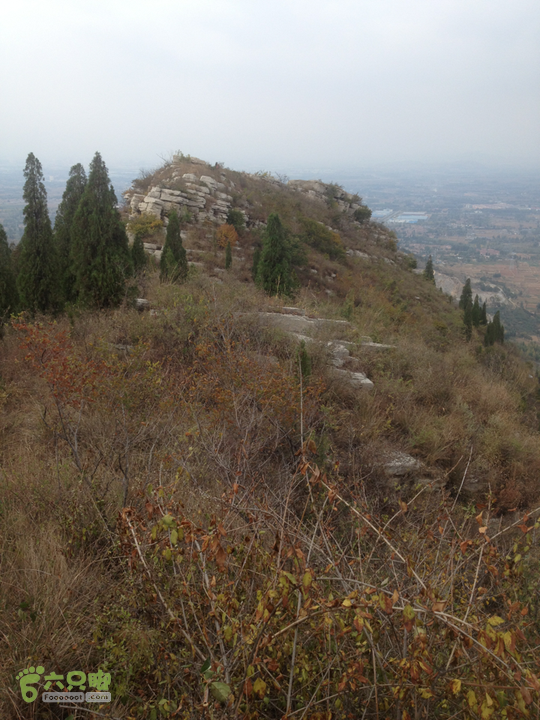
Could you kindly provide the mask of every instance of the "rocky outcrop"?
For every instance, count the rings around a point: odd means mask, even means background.
[[[299,343],[303,342],[308,346],[320,348],[326,357],[327,371],[330,378],[352,389],[371,390],[375,384],[362,372],[361,360],[351,353],[361,352],[363,348],[378,349],[384,350],[393,348],[394,346],[375,343],[368,337],[352,339],[355,335],[355,330],[351,323],[345,320],[308,317],[305,311],[296,307],[283,307],[280,312],[263,311],[253,314],[262,325],[278,328]],[[329,335],[333,338],[331,340],[319,339]]]
[[[348,193],[337,185],[330,184],[326,184],[319,180],[289,180],[288,187],[321,201],[334,203],[338,209],[351,215],[360,207],[357,196]]]

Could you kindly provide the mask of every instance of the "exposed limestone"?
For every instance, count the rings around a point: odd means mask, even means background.
[[[399,451],[394,451],[387,453],[383,461],[383,466],[388,475],[395,477],[402,477],[412,472],[422,468],[422,463],[407,453]]]
[[[370,260],[371,256],[364,252],[362,252],[358,250],[348,249],[346,252],[347,255],[355,257],[359,257],[366,260]]]
[[[359,372],[355,372],[334,367],[329,367],[328,371],[330,375],[344,384],[349,386],[354,389],[366,390],[370,390],[374,388],[374,383],[370,380],[367,377],[364,373]]]
[[[351,356],[349,348],[357,348],[356,342],[335,339],[324,342],[314,337],[322,331],[326,333],[331,330],[332,334],[343,335],[353,331],[353,327],[348,321],[323,318],[310,318],[306,316],[305,311],[295,307],[283,307],[281,312],[258,312],[257,317],[264,324],[279,328],[298,343],[302,342],[310,346],[321,346],[326,350],[329,376],[352,389],[368,390],[373,388],[373,384],[364,373],[360,371],[358,359]]]

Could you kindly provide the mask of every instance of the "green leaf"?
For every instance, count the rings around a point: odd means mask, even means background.
[[[174,518],[170,514],[166,514],[168,515],[163,516],[162,521],[163,525],[167,527],[172,527],[174,523]]]
[[[415,612],[411,605],[407,604],[404,609],[403,611],[403,615],[406,620],[413,620],[415,617]]]
[[[284,571],[283,574],[284,575],[288,578],[290,582],[296,585],[297,584],[297,580],[294,575],[293,576],[290,572]]]
[[[170,540],[172,545],[176,545],[178,541],[178,534],[177,530],[173,530],[171,531]]]
[[[492,626],[497,626],[504,623],[504,619],[498,616],[493,616],[488,619],[488,624]]]
[[[213,696],[218,702],[225,703],[230,695],[231,693],[230,687],[226,683],[220,682],[213,682],[210,686],[210,691]]]
[[[211,661],[210,658],[207,658],[203,664],[203,665],[201,668],[201,674],[203,674],[209,669],[211,665]]]
[[[253,691],[257,694],[262,698],[265,695],[267,686],[263,679],[259,677],[254,683],[253,687]]]

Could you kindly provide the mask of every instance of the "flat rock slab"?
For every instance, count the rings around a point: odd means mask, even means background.
[[[279,328],[286,332],[299,333],[305,335],[313,335],[325,328],[330,328],[335,331],[348,331],[351,327],[350,323],[347,321],[318,318],[312,319],[302,315],[287,314],[267,312],[256,313],[263,323],[269,325]]]
[[[374,383],[370,380],[367,377],[364,373],[358,372],[354,372],[330,366],[328,369],[330,376],[341,382],[341,383],[354,389],[367,390],[372,390],[374,387]]]

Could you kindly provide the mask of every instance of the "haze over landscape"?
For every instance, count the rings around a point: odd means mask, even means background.
[[[476,160],[484,163],[537,166],[540,160],[539,124],[540,116],[540,8],[536,0],[518,0],[511,4],[498,0],[380,1],[376,2],[284,0],[254,3],[249,0],[197,0],[145,2],[94,2],[89,5],[56,0],[45,3],[27,0],[4,7],[0,30],[0,63],[6,70],[0,77],[2,104],[0,161],[21,164],[30,150],[45,164],[88,163],[97,148],[111,167],[157,165],[159,157],[179,149],[210,161],[245,170],[270,170],[355,168],[387,162],[430,162]]]

